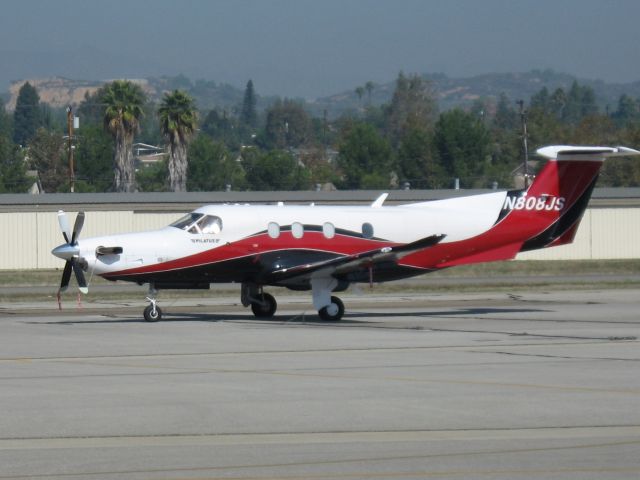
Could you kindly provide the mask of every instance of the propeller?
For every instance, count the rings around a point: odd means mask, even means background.
[[[88,293],[88,287],[81,264],[84,260],[80,255],[80,249],[78,246],[78,239],[83,226],[85,216],[84,212],[79,212],[76,217],[72,232],[69,228],[69,224],[66,213],[61,210],[58,213],[58,222],[66,243],[57,247],[52,250],[52,254],[66,261],[62,276],[59,293],[66,291],[68,287],[72,272],[74,273],[80,292],[84,294]]]

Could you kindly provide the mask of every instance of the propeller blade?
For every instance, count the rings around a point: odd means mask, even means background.
[[[86,294],[88,293],[88,289],[85,277],[81,267],[77,261],[71,260],[72,266],[78,285],[78,287],[81,293]]]
[[[71,237],[70,233],[68,220],[65,212],[59,209],[58,214],[58,221],[63,234],[64,238],[67,243],[70,243],[70,239]]]
[[[69,283],[72,271],[72,260],[67,260],[69,261],[66,261],[62,276],[59,292],[64,292],[67,290]]]
[[[71,239],[71,243],[72,245],[76,245],[77,240],[79,236],[83,226],[85,217],[85,213],[83,212],[79,212],[76,217],[72,234]]]

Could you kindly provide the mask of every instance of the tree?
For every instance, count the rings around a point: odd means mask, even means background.
[[[306,169],[309,173],[309,181],[312,186],[321,185],[328,183],[332,183],[334,184],[339,181],[339,176],[337,173],[335,164],[328,159],[326,149],[322,147],[308,149],[305,153],[303,161]]]
[[[398,168],[401,181],[409,181],[413,188],[436,188],[445,187],[443,178],[444,172],[433,152],[433,137],[432,133],[416,128],[407,131],[401,142],[400,147],[398,150]]]
[[[578,124],[585,116],[596,114],[598,110],[596,103],[595,94],[592,88],[585,86],[580,86],[577,81],[574,81],[567,95],[566,103],[563,111],[562,118],[564,122],[574,125]]]
[[[215,191],[224,190],[228,184],[234,189],[243,189],[246,185],[243,168],[235,159],[223,143],[214,141],[206,135],[199,134],[189,146],[189,160],[187,185],[189,191]]]
[[[437,114],[437,106],[431,84],[418,75],[413,75],[407,78],[401,71],[396,81],[396,85],[392,99],[387,111],[386,126],[385,130],[393,146],[397,147],[406,130],[417,128],[428,130],[432,128]]]
[[[257,113],[256,109],[257,101],[252,80],[250,79],[247,83],[244,94],[240,119],[243,126],[249,129],[254,129],[257,125]]]
[[[531,97],[529,104],[531,108],[536,108],[548,113],[551,111],[551,98],[547,87],[545,86],[539,91],[533,95]]]
[[[482,176],[491,159],[489,154],[490,138],[488,130],[478,118],[460,109],[456,109],[442,113],[435,127],[434,144],[440,161],[451,178],[458,177],[462,186],[466,188],[471,187],[487,186],[488,180]]]
[[[104,107],[101,103],[104,92],[104,87],[103,87],[91,93],[88,91],[85,92],[84,97],[76,109],[78,115],[83,123],[99,124],[103,121],[104,115]]]
[[[13,142],[19,145],[26,146],[29,141],[35,134],[37,130],[42,124],[40,100],[37,90],[27,81],[20,89],[16,103],[16,107],[14,113],[14,121]]]
[[[568,137],[569,135],[567,126],[561,122],[560,118],[555,114],[553,110],[547,111],[537,107],[533,107],[528,110],[527,121],[529,143],[528,143],[530,152],[541,146],[553,144],[565,144],[569,142]],[[518,136],[518,143],[522,144],[521,136]]]
[[[26,168],[22,153],[20,148],[12,142],[9,136],[0,134],[0,193],[25,193],[32,182],[27,179],[25,174]]]
[[[308,173],[304,167],[298,163],[294,157],[289,153],[281,150],[274,150],[265,153],[255,148],[246,148],[242,154],[242,162],[246,175],[246,179],[249,185],[252,190],[297,190],[309,188],[310,185]]]
[[[80,130],[76,131],[77,142],[75,154],[75,174],[76,180],[75,191],[82,192],[107,192],[113,184],[113,143],[108,133],[99,125],[84,122]]]
[[[283,101],[279,100],[267,110],[266,115],[265,139],[262,146],[268,149],[282,149],[292,147],[298,147],[310,143],[312,136],[312,125],[311,120],[308,114],[304,109],[301,103],[291,100],[286,99]]]
[[[550,113],[556,116],[556,118],[560,119],[564,118],[564,111],[566,107],[567,101],[567,96],[565,92],[562,88],[557,88],[551,96],[549,102]]]
[[[2,98],[0,98],[0,136],[6,137],[10,140],[13,136],[13,130],[11,118],[7,113],[5,107],[4,102]]]
[[[579,124],[574,128],[569,143],[579,145],[616,145],[620,143],[620,139],[615,127],[613,120],[607,115],[591,115],[583,118]]]
[[[29,163],[31,168],[38,171],[38,174],[43,190],[50,193],[53,192],[64,191],[69,183],[69,169],[68,158],[65,140],[60,134],[39,128],[31,141],[28,150]]]
[[[612,115],[613,118],[619,126],[624,126],[631,122],[637,120],[640,116],[639,106],[638,102],[631,97],[625,94],[624,94],[619,97],[617,109]]]
[[[515,130],[518,126],[518,114],[512,106],[512,103],[509,98],[505,93],[501,93],[496,107],[495,123],[496,127],[500,129]]]
[[[175,90],[171,93],[165,94],[158,110],[158,114],[160,121],[160,131],[169,143],[169,157],[168,164],[170,189],[175,192],[186,191],[187,185],[187,173],[188,163],[187,150],[188,144],[196,129],[197,123],[197,111],[193,100],[185,91]]]
[[[241,145],[240,132],[240,127],[236,118],[229,117],[225,109],[221,112],[213,108],[207,115],[201,125],[201,130],[213,140],[223,143],[230,149],[239,150]]]
[[[614,158],[608,158],[604,164],[596,186],[629,187],[636,187],[640,186],[640,162],[631,160],[628,158]],[[634,146],[640,145],[640,126],[636,123],[620,131],[621,136],[620,140],[620,144]]]
[[[355,92],[358,97],[358,100],[361,101],[365,91],[365,88],[361,86],[359,86],[355,88]]]
[[[364,87],[367,92],[368,96],[368,101],[369,105],[371,103],[371,99],[372,93],[375,87],[375,84],[371,81],[367,81]]]
[[[161,192],[168,191],[167,186],[168,170],[167,165],[167,161],[163,160],[141,168],[136,171],[136,181],[141,192]]]
[[[139,130],[140,120],[143,114],[143,109],[146,98],[144,93],[140,87],[129,81],[123,80],[117,80],[105,86],[103,92],[100,103],[106,105],[104,112],[104,127],[112,135],[115,142],[114,159],[114,184],[116,192],[131,192],[136,190],[132,150],[133,137]]]
[[[389,188],[391,173],[394,169],[393,153],[389,142],[381,136],[377,132],[372,126],[364,123],[355,123],[345,134],[339,146],[338,164],[344,175],[342,187],[351,189],[366,188]]]

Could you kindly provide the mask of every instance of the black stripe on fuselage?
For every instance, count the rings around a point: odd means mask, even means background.
[[[494,224],[494,226],[501,222],[507,215],[513,211],[513,210],[504,207],[507,203],[506,199],[511,198],[518,198],[524,195],[527,190],[520,189],[518,190],[510,190],[506,192],[507,194],[505,198],[505,201]]]
[[[109,280],[122,280],[140,284],[153,283],[157,289],[198,289],[205,288],[212,283],[235,283],[248,282],[265,285],[309,287],[309,279],[303,275],[282,281],[271,277],[270,272],[307,264],[312,264],[337,258],[343,256],[335,253],[311,250],[280,250],[231,259],[204,265],[189,267],[167,271],[117,276],[110,276]],[[431,270],[398,265],[394,262],[384,262],[373,266],[371,276],[368,270],[359,270],[343,275],[340,279],[349,282],[368,282],[372,277],[374,282],[383,282],[410,277],[430,272]]]

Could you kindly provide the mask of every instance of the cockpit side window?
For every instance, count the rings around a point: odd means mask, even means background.
[[[219,217],[210,215],[206,215],[198,221],[197,225],[200,229],[201,233],[206,234],[219,234],[222,229],[222,219]]]

